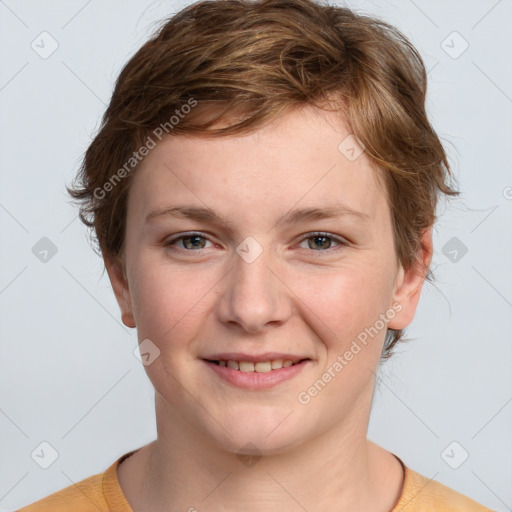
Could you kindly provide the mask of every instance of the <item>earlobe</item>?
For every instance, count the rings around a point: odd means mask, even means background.
[[[401,308],[398,314],[388,322],[388,328],[397,330],[406,328],[412,321],[414,317],[420,297],[423,284],[424,284],[431,261],[433,252],[432,235],[432,228],[430,227],[424,231],[421,239],[422,243],[417,255],[416,262],[412,264],[410,268],[406,269],[400,268],[397,278],[395,292],[393,296],[393,304],[400,304]]]
[[[124,263],[120,257],[113,259],[105,260],[105,266],[118,304],[121,311],[121,317],[123,324],[134,329],[136,326],[134,317],[132,307],[128,283],[124,267]]]
[[[121,316],[123,324],[127,326],[127,327],[134,328],[136,327],[135,321],[132,313],[122,313],[122,316]]]

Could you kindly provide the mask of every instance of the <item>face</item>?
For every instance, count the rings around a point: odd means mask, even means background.
[[[159,432],[167,425],[185,425],[189,432],[231,452],[239,452],[250,442],[262,453],[280,453],[330,430],[355,429],[365,436],[376,371],[387,328],[401,329],[412,321],[424,276],[414,267],[405,271],[398,264],[394,245],[391,216],[383,187],[365,152],[354,160],[345,125],[339,114],[304,107],[246,136],[210,139],[179,136],[166,138],[140,163],[130,188],[123,262],[106,264],[126,324],[137,328],[139,340],[159,356],[144,368],[156,389]],[[272,359],[303,362],[268,372]],[[207,361],[223,361],[228,359],[246,361],[240,370]],[[430,252],[419,254],[423,263],[429,264]],[[426,232],[423,243],[430,249],[430,232]],[[251,360],[259,362],[251,373]]]

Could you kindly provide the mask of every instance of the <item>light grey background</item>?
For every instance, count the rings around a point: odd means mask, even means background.
[[[0,274],[0,511],[10,511],[106,469],[119,456],[156,438],[152,387],[133,351],[137,345],[136,332],[123,326],[102,262],[88,245],[86,233],[66,195],[64,185],[69,184],[99,122],[121,67],[155,28],[154,22],[177,11],[184,3],[114,0],[65,1],[0,0],[0,166],[0,227],[1,231]],[[434,271],[438,282],[425,286],[417,316],[408,332],[415,340],[407,344],[382,368],[368,436],[401,457],[410,467],[500,511],[512,511],[512,333],[512,178],[510,152],[512,131],[511,0],[477,0],[461,2],[395,0],[391,2],[348,2],[349,6],[381,17],[401,28],[422,53],[429,71],[428,108],[431,120],[445,144],[462,191],[462,198],[442,207],[435,235]],[[42,469],[30,455],[45,441],[58,452],[58,459],[47,469]],[[57,248],[56,255],[41,253],[37,241],[46,236]],[[52,40],[41,32],[47,31],[59,46],[47,59],[35,52],[50,51]],[[451,468],[463,459],[466,450],[470,457],[457,469]]]

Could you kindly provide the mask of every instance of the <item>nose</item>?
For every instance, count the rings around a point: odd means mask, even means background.
[[[237,325],[240,330],[249,333],[256,333],[267,329],[272,325],[276,326],[281,325],[290,317],[292,309],[289,290],[285,283],[284,276],[280,275],[278,265],[272,260],[269,250],[265,250],[253,261],[245,259],[236,252],[233,256],[232,267],[223,281],[224,286],[217,304],[217,314],[220,321],[226,325],[233,327]]]

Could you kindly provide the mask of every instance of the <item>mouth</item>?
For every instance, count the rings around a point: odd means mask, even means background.
[[[266,373],[294,366],[308,360],[308,358],[301,359],[270,359],[266,361],[240,361],[229,359],[221,359],[217,360],[211,359],[204,359],[208,362],[221,367],[225,367],[235,371],[246,372]]]
[[[279,359],[270,359],[253,361],[229,359],[203,359],[204,364],[211,370],[213,375],[228,385],[254,391],[267,389],[273,387],[298,375],[313,362],[309,358]]]

